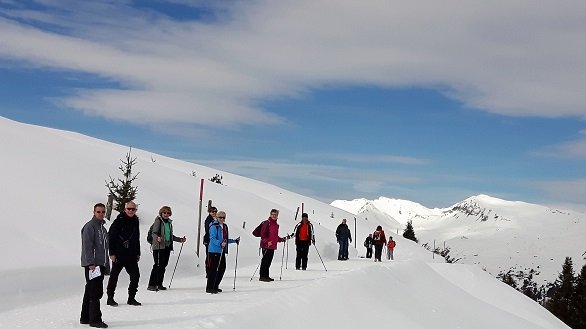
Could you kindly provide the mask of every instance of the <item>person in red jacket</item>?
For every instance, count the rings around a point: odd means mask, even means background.
[[[373,234],[373,244],[375,248],[375,261],[381,262],[382,250],[383,246],[386,245],[386,239],[385,234],[382,228],[383,227],[379,225],[376,230]]]
[[[279,210],[272,208],[269,219],[263,223],[261,234],[260,246],[262,250],[262,258],[260,266],[260,276],[259,281],[268,282],[274,281],[274,279],[269,276],[269,271],[278,242],[284,242],[288,237],[283,238],[278,235],[279,225],[277,222]]]
[[[390,260],[394,260],[393,253],[396,244],[392,237],[390,235],[389,240],[387,246],[387,259]]]
[[[295,265],[297,270],[306,270],[307,268],[308,254],[310,245],[315,243],[315,239],[313,227],[312,223],[309,221],[307,213],[303,213],[301,222],[297,224],[294,230],[295,237],[296,251],[297,252]]]

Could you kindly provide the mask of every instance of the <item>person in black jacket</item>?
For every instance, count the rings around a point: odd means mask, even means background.
[[[138,288],[140,274],[138,264],[141,255],[140,246],[139,220],[136,215],[137,205],[131,201],[126,203],[125,208],[123,213],[119,214],[112,224],[109,231],[109,240],[110,258],[113,264],[107,287],[107,305],[114,306],[118,306],[114,299],[115,290],[120,272],[124,268],[130,277],[130,281],[128,289],[128,297],[127,304],[137,306],[142,305],[135,298]]]
[[[215,221],[217,214],[217,208],[213,206],[212,206],[208,208],[208,215],[205,220],[204,223],[204,227],[205,233],[203,239],[203,244],[205,245],[206,249],[206,255],[205,264],[207,265],[209,261],[208,257],[209,255],[209,229],[211,224]],[[208,276],[208,268],[206,265],[206,279]]]
[[[373,243],[372,234],[369,234],[364,243],[364,247],[365,246],[367,250],[366,254],[366,258],[372,258],[372,253]]]
[[[349,242],[352,243],[351,233],[346,223],[346,219],[343,219],[341,224],[337,227],[336,234],[337,241],[339,244],[339,249],[338,260],[348,260],[348,250]]]

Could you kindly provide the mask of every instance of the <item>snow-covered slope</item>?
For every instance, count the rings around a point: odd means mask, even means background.
[[[520,294],[475,268],[464,265],[451,266],[432,259],[429,253],[417,245],[389,232],[398,242],[395,262],[377,263],[358,257],[363,254],[362,241],[379,223],[391,223],[389,219],[365,218],[272,185],[191,163],[181,161],[134,148],[131,154],[138,159],[134,169],[140,173],[137,183],[142,236],[141,281],[137,298],[145,304],[139,308],[122,305],[117,308],[102,306],[104,320],[113,327],[142,328],[297,328],[300,311],[312,316],[308,328],[358,328],[372,320],[373,310],[380,313],[384,322],[400,328],[428,328],[432,322],[435,328],[469,327],[473,323],[479,328],[505,327],[510,324],[517,328],[566,328],[563,324],[546,311]],[[91,218],[93,204],[106,200],[105,179],[119,176],[118,167],[129,148],[74,133],[23,124],[0,118],[0,155],[1,208],[5,216],[3,237],[0,244],[6,255],[0,265],[0,294],[7,297],[0,300],[0,328],[77,328],[83,287],[83,276],[79,264],[81,226]],[[227,256],[228,268],[222,286],[225,292],[214,296],[204,293],[205,280],[201,260],[196,254],[199,182],[204,177],[204,204],[210,199],[221,209],[226,211],[232,237],[242,236],[241,244]],[[258,241],[250,233],[257,223],[266,218],[271,208],[280,208],[281,234],[290,233],[295,223],[295,212],[302,204],[316,229],[316,247],[310,250],[308,271],[294,271],[292,264],[295,254],[294,245],[279,245],[270,273],[278,280],[269,284],[251,279],[258,264]],[[162,205],[172,206],[175,233],[187,237],[171,289],[164,292],[149,292],[144,289],[153,261],[144,237],[149,226]],[[337,244],[333,233],[343,217],[348,219],[358,250],[351,248],[351,259],[346,262],[337,262]],[[127,276],[122,273],[117,294],[122,301],[126,293]],[[223,185],[212,183],[208,180],[216,174],[223,175]],[[177,253],[171,257],[168,274],[177,258]],[[238,253],[238,272],[233,268]]]
[[[408,201],[384,198],[372,201],[361,199],[350,201],[336,201],[331,204],[360,216],[376,212],[387,214],[396,218],[402,216],[401,223],[412,219],[416,234],[421,244],[426,243],[443,248],[444,244],[451,249],[450,255],[455,258],[461,258],[460,263],[478,264],[495,276],[502,271],[534,269],[538,272],[536,279],[537,283],[553,282],[560,270],[565,257],[570,255],[578,269],[584,264],[582,255],[586,248],[581,242],[586,234],[586,214],[551,208],[519,201],[508,201],[484,195],[477,195],[469,198],[450,207],[442,209],[428,209],[421,205]],[[363,207],[357,207],[357,204],[371,205],[366,212]]]

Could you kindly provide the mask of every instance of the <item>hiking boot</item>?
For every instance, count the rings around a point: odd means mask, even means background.
[[[160,284],[157,288],[159,289],[157,290],[167,290],[167,288],[161,285]]]
[[[89,324],[90,323],[89,320],[81,319],[80,320],[80,324],[85,325],[85,324]]]
[[[114,297],[108,297],[107,301],[107,305],[111,306],[116,307],[119,305],[113,298]]]
[[[219,293],[218,292],[218,290],[214,289],[206,289],[206,293],[215,294]]]
[[[272,278],[267,277],[261,277],[260,276],[259,281],[268,282],[274,281],[270,279]]]
[[[147,288],[148,291],[158,291],[158,288],[156,286],[152,286],[150,284]]]
[[[89,325],[90,327],[99,328],[108,328],[108,325],[102,321],[99,321],[101,322],[91,323]]]
[[[142,304],[140,302],[136,301],[137,300],[133,297],[130,297],[127,302],[128,305],[137,306],[141,306]]]
[[[217,293],[218,292],[222,292],[223,290],[220,288],[216,288]]]

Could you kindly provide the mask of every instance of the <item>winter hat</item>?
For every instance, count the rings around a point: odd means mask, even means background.
[[[379,227],[378,225],[376,230],[382,230],[382,226],[379,225]]]
[[[302,216],[302,218],[308,218],[308,214],[307,213],[303,213]]]

